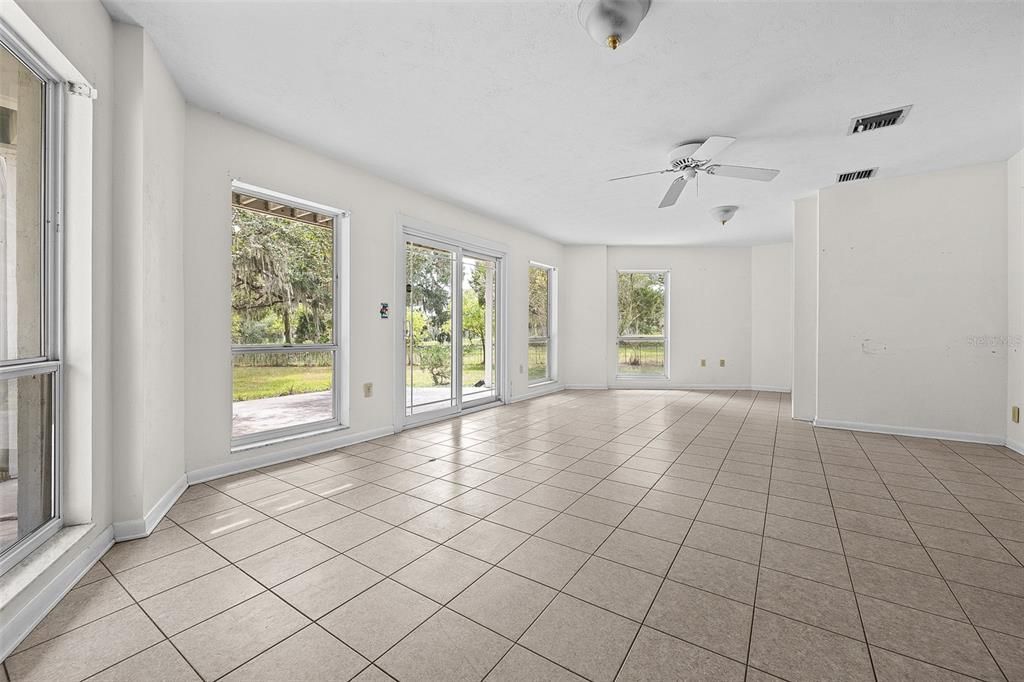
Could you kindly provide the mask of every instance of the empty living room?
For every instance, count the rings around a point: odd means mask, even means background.
[[[0,0],[0,682],[673,682],[1024,682],[1024,0]]]

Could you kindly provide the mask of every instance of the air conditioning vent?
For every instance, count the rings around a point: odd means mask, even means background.
[[[877,172],[878,168],[870,168],[872,169],[867,169],[842,173],[838,174],[836,180],[837,183],[842,183],[871,178],[875,176]]]
[[[852,118],[848,135],[852,135],[888,127],[900,124],[904,122],[912,105],[909,105],[904,107],[892,110],[859,117]]]

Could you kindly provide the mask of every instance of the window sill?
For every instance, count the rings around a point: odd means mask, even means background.
[[[290,443],[317,436],[326,435],[349,430],[351,427],[344,425],[336,425],[320,429],[270,438],[271,439],[235,445],[231,449],[231,453],[240,453],[247,452],[270,446]]]
[[[63,527],[25,558],[0,577],[0,604],[7,604],[56,562],[95,527],[92,523]]]

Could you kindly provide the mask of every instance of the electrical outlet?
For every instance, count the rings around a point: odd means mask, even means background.
[[[720,367],[724,367],[726,366],[726,362],[725,359],[720,359]]]
[[[363,384],[363,389],[364,397],[369,398],[373,396],[373,383],[368,382]]]
[[[524,367],[521,363],[519,366],[519,373],[522,374],[524,373]]]
[[[706,359],[701,359],[700,362],[700,367],[705,368],[707,365]]]
[[[1011,418],[1013,423],[1020,423],[1020,406],[1013,406],[1011,410]]]

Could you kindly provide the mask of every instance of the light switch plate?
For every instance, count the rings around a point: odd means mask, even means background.
[[[725,359],[720,359],[720,367],[724,367],[726,366],[726,362]]]
[[[363,384],[363,389],[364,397],[369,398],[373,396],[373,384],[368,382]]]
[[[705,367],[707,366],[706,359],[701,359],[700,361],[700,365],[701,367]]]
[[[1013,406],[1011,410],[1011,416],[1013,423],[1020,423],[1020,406]]]

